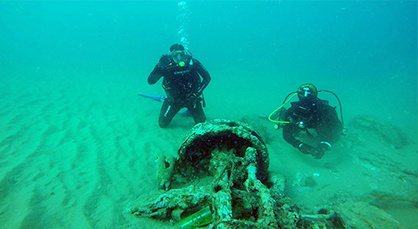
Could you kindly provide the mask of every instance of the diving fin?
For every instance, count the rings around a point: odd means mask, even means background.
[[[154,100],[159,102],[163,102],[166,98],[166,96],[156,95],[154,95],[144,94],[141,93],[137,95]]]

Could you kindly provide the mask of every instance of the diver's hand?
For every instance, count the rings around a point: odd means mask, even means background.
[[[323,156],[325,152],[325,151],[318,149],[316,149],[316,151],[315,149],[313,153],[312,151],[312,156],[316,159],[321,159]]]
[[[163,56],[157,64],[157,66],[156,66],[162,74],[168,75],[173,69],[175,66],[172,62],[169,57],[165,56]]]
[[[197,91],[189,94],[188,97],[191,98],[197,98],[201,96],[203,91],[200,87],[199,87]]]
[[[312,146],[308,144],[304,143],[300,143],[297,148],[298,148],[299,151],[305,154],[313,154],[315,150],[316,149]]]
[[[199,98],[200,94],[196,92],[191,92],[193,93],[188,93],[186,96],[186,98],[190,100],[191,99],[195,99]]]
[[[203,92],[203,87],[201,86],[199,86],[197,92],[196,93],[199,97]]]
[[[325,152],[326,151],[330,149],[331,149],[331,144],[327,142],[321,142],[315,150],[312,155],[313,155],[315,159],[321,159],[323,156]]]
[[[328,142],[323,141],[321,142],[320,143],[317,148],[325,152],[326,151],[331,149],[332,145]]]

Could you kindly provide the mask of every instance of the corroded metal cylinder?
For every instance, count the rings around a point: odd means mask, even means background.
[[[260,137],[249,125],[240,122],[220,119],[215,120],[199,124],[193,127],[188,133],[179,150],[177,172],[185,177],[189,177],[198,175],[202,173],[206,173],[209,169],[209,161],[212,159],[214,151],[231,151],[238,157],[244,158],[246,150],[249,147],[256,149],[257,178],[264,183],[268,177],[269,158],[267,148],[265,144]]]

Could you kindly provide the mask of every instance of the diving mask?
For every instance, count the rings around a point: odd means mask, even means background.
[[[182,67],[186,66],[186,65],[190,59],[190,55],[188,55],[188,52],[184,50],[175,50],[170,53],[170,54],[174,61],[178,66]]]
[[[316,87],[312,84],[302,84],[298,89],[297,93],[300,100],[316,98],[318,93],[318,91]]]

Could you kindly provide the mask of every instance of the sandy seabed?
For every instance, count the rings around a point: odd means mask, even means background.
[[[102,81],[40,80],[0,81],[0,228],[173,228],[172,224],[133,217],[129,211],[131,206],[140,205],[144,199],[157,189],[155,161],[160,154],[175,155],[185,134],[193,125],[192,118],[177,115],[169,129],[159,129],[157,122],[160,104],[137,96],[143,86],[115,80]],[[344,139],[320,160],[301,154],[282,140],[281,133],[273,129],[272,124],[260,119],[260,124],[266,127],[264,134],[270,154],[270,170],[284,175],[287,179],[286,193],[304,208],[313,212],[333,204],[360,200],[381,208],[390,214],[406,228],[418,228],[417,211],[417,152],[416,139],[411,140],[404,148],[396,149],[377,135],[362,135],[364,139]],[[207,118],[231,118],[239,120],[249,114],[226,112],[228,104],[220,98],[206,94],[210,103],[206,109]],[[239,107],[229,107],[235,111]]]

